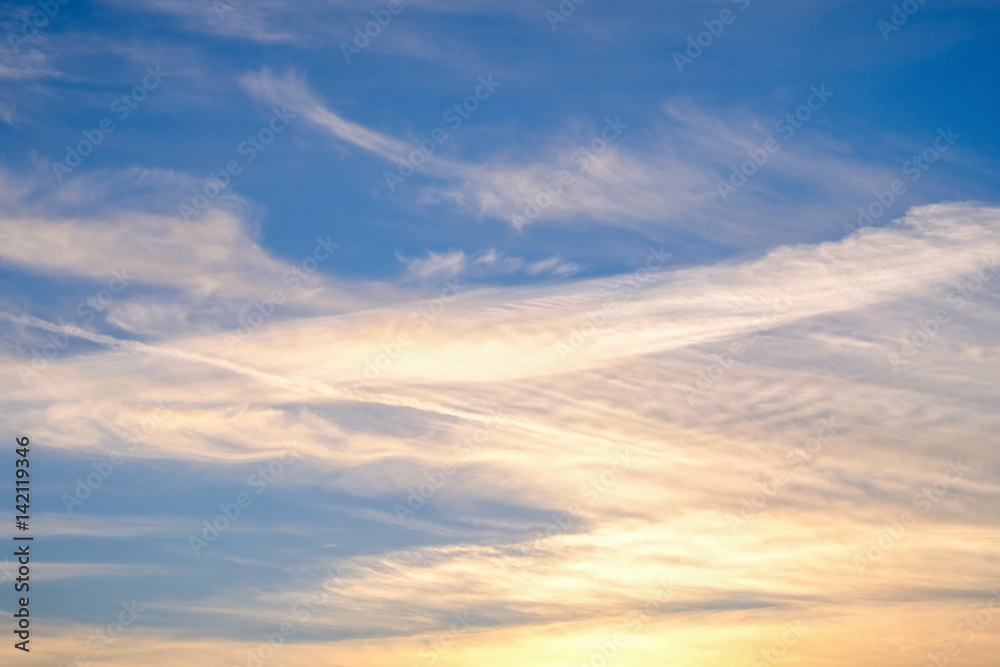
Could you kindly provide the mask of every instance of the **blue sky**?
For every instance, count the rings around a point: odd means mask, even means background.
[[[406,7],[348,64],[339,49],[370,16],[364,3],[317,3],[286,12],[246,3],[219,17],[196,3],[148,3],[140,10],[126,4],[71,2],[17,54],[8,51],[4,158],[10,169],[44,176],[84,131],[110,116],[119,127],[69,179],[105,170],[155,169],[198,180],[235,157],[238,144],[263,127],[269,106],[247,94],[240,77],[270,68],[278,78],[296,73],[327,107],[347,120],[405,143],[429,136],[452,105],[473,93],[479,76],[492,75],[502,84],[440,148],[440,154],[464,163],[496,165],[510,171],[553,164],[561,150],[589,141],[605,117],[619,116],[630,126],[616,147],[636,164],[669,178],[663,191],[679,186],[673,167],[689,172],[683,184],[687,202],[601,220],[576,207],[518,234],[510,225],[508,209],[419,203],[441,181],[421,172],[391,193],[384,182],[387,160],[296,122],[239,175],[228,192],[252,205],[266,247],[293,261],[317,234],[334,234],[348,249],[335,270],[344,275],[382,279],[400,276],[399,252],[408,258],[455,248],[471,254],[492,248],[532,259],[558,255],[577,264],[584,276],[629,269],[646,237],[670,244],[681,263],[762,251],[776,243],[837,238],[858,201],[866,204],[867,184],[839,183],[833,169],[858,168],[875,177],[892,173],[942,126],[952,126],[964,137],[958,150],[977,156],[976,167],[951,158],[928,175],[904,205],[933,201],[936,187],[969,199],[989,200],[992,177],[985,157],[995,153],[997,135],[991,112],[997,99],[988,64],[998,19],[987,3],[927,4],[886,42],[876,26],[892,9],[871,3],[772,4],[676,3],[668,8],[643,3],[585,3],[553,31],[540,3],[511,3],[502,11],[431,4]],[[741,155],[741,147],[773,135],[773,121],[805,102],[810,86],[825,84],[835,95],[783,150],[818,159],[815,171],[788,175],[767,168],[727,207],[711,197],[717,181]],[[671,56],[728,7],[737,17],[697,60],[678,73]],[[124,121],[110,110],[111,101],[141,82],[149,65],[170,74]],[[787,221],[791,203],[810,213],[811,225]],[[179,183],[161,205],[185,201],[192,188]],[[706,221],[708,212],[739,223],[744,233],[732,235],[718,220]],[[781,213],[773,211],[772,187],[781,187]],[[513,190],[510,204],[531,193]]]
[[[998,268],[997,6],[985,1],[889,3],[718,1],[310,2],[55,0],[36,31],[24,28],[45,4],[5,4],[0,21],[0,365],[8,436],[28,434],[34,445],[39,644],[27,664],[98,657],[86,638],[116,618],[122,601],[139,600],[147,611],[101,654],[105,664],[244,664],[265,633],[292,619],[297,633],[272,664],[431,664],[425,652],[464,610],[477,619],[452,648],[433,647],[438,664],[579,664],[630,608],[669,584],[674,606],[656,611],[621,654],[622,664],[644,665],[666,651],[679,664],[742,664],[768,648],[784,624],[804,617],[816,633],[792,658],[803,663],[906,665],[936,651],[962,615],[989,597],[1000,463],[996,455]],[[854,576],[850,560],[957,458],[970,465],[877,575]],[[738,535],[731,519],[792,450],[809,441],[824,451]],[[204,525],[242,493],[251,501],[216,539],[193,549]],[[292,608],[331,579],[339,591],[303,621]],[[968,663],[987,665],[996,627],[965,649]],[[866,647],[853,620],[884,611],[875,642]],[[66,504],[82,480],[111,466],[91,495]],[[964,577],[931,582],[940,561]],[[570,529],[554,519],[578,502]],[[847,426],[815,435],[831,418]],[[934,540],[962,545],[942,555]],[[268,464],[281,471],[259,486]]]

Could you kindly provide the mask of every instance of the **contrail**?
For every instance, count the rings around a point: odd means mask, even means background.
[[[214,366],[241,375],[254,378],[271,386],[310,395],[339,400],[381,404],[415,409],[426,412],[432,412],[471,421],[485,422],[495,418],[489,415],[461,410],[439,404],[408,397],[356,389],[339,388],[321,381],[285,377],[277,374],[263,372],[257,369],[227,360],[198,353],[167,347],[149,345],[138,341],[123,340],[109,335],[86,331],[74,325],[59,325],[28,315],[17,316],[0,310],[0,320],[29,326],[88,340],[115,350],[147,354]]]

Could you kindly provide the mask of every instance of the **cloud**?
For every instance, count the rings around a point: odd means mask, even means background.
[[[317,237],[296,262],[274,257],[259,244],[259,230],[246,221],[246,207],[235,197],[187,221],[178,213],[176,192],[192,179],[172,172],[133,169],[122,172],[99,172],[83,175],[67,186],[53,192],[36,177],[16,177],[0,171],[0,181],[5,182],[4,209],[0,216],[0,264],[29,275],[53,277],[62,281],[81,280],[90,286],[88,296],[63,305],[62,319],[82,324],[92,324],[96,313],[116,327],[137,334],[157,335],[163,332],[229,326],[245,317],[262,303],[269,303],[270,313],[338,310],[349,304],[369,303],[392,297],[391,291],[355,283],[350,287],[329,277],[339,259],[340,243],[330,235]],[[95,197],[116,200],[115,206],[93,204]]]
[[[852,154],[846,147],[826,137],[818,120],[790,139],[743,110],[710,115],[683,98],[664,102],[660,115],[638,119],[615,115],[596,122],[571,123],[544,139],[533,153],[524,155],[499,154],[475,161],[436,153],[428,155],[412,144],[355,123],[329,109],[297,73],[277,74],[266,68],[242,76],[242,85],[252,97],[263,104],[286,105],[314,130],[335,137],[342,146],[357,147],[386,163],[386,184],[394,190],[403,187],[388,180],[397,176],[399,164],[418,173],[416,201],[424,205],[449,204],[464,213],[507,221],[517,230],[542,222],[567,224],[583,220],[652,233],[660,227],[682,230],[719,242],[754,246],[778,243],[800,231],[802,218],[820,218],[819,231],[839,233],[857,214],[843,215],[870,198],[870,182],[888,182],[901,176]],[[779,149],[746,185],[722,198],[719,190],[734,166],[748,159],[747,152],[759,149],[769,137],[779,139]],[[815,194],[790,201],[776,195],[790,190]],[[637,145],[636,134],[653,137]]]
[[[143,566],[118,563],[36,563],[33,568],[38,574],[41,581],[52,581],[77,578],[102,578],[110,576],[135,577],[143,577],[161,575],[176,575],[177,571],[167,567],[159,566]],[[16,563],[0,563],[0,575],[6,578],[13,579],[18,576]],[[78,535],[82,533],[68,533]]]
[[[351,27],[372,20],[370,6],[356,0],[310,0],[303,2],[273,2],[265,4],[254,4],[243,2],[220,2],[206,5],[193,0],[153,0],[139,7],[116,0],[115,4],[134,10],[152,11],[177,17],[187,29],[231,38],[244,39],[263,44],[285,43],[289,44],[319,46],[353,38]],[[532,3],[522,0],[501,6],[484,6],[452,0],[412,0],[401,6],[403,10],[444,13],[477,17],[484,14],[519,14],[526,18],[536,18]]]
[[[98,280],[106,279],[117,271],[128,281],[138,280],[149,285],[168,285],[202,295],[220,291],[247,296],[262,289],[261,271],[276,279],[284,267],[268,257],[247,235],[240,222],[232,216],[220,212],[206,214],[202,220],[189,225],[178,225],[176,218],[131,215],[112,220],[91,221],[73,220],[58,222],[31,217],[21,217],[0,221],[0,229],[9,239],[0,249],[0,260],[31,271],[56,272]]]
[[[413,653],[466,609],[475,618],[467,644],[450,655],[473,662],[516,636],[529,643],[544,627],[578,646],[614,630],[670,576],[678,582],[676,596],[642,625],[650,631],[631,661],[674,637],[673,651],[694,657],[722,636],[766,644],[787,618],[809,619],[834,644],[854,636],[849,617],[875,600],[895,608],[893,622],[915,622],[943,641],[948,618],[958,618],[993,584],[989,545],[997,538],[992,500],[1000,487],[989,437],[998,428],[996,375],[1000,351],[990,334],[1000,322],[996,275],[1000,210],[969,204],[917,207],[895,223],[835,242],[779,247],[756,259],[543,285],[470,289],[446,302],[397,302],[324,316],[304,315],[270,321],[236,346],[226,344],[226,328],[129,345],[108,334],[71,334],[96,345],[56,357],[30,383],[0,389],[0,401],[31,406],[14,412],[10,425],[67,454],[97,451],[129,432],[142,434],[133,465],[159,458],[198,462],[234,479],[243,472],[223,466],[272,459],[294,440],[307,465],[287,474],[300,493],[281,497],[409,536],[412,547],[322,551],[301,557],[305,571],[339,566],[344,574],[334,596],[301,629],[304,644],[283,654],[306,665],[354,649],[352,639],[380,637],[371,664]],[[160,600],[158,609],[278,627],[323,581],[305,574],[284,586],[207,596],[196,605]],[[98,227],[103,244],[81,242],[68,267],[89,267],[88,255],[113,260],[163,232],[147,223],[123,246],[108,228]],[[865,573],[858,573],[855,562],[905,510],[919,518]],[[501,252],[429,254],[416,271],[502,263]],[[913,495],[933,486],[956,458],[969,468],[925,514],[913,505]],[[934,593],[942,563],[965,574],[957,590]],[[905,339],[923,342],[898,370],[890,360]],[[170,408],[155,428],[141,429],[161,398]],[[820,427],[833,418],[839,432],[815,450]],[[444,480],[414,508],[411,494],[431,480]],[[12,376],[31,360],[7,354],[1,362]],[[22,316],[17,325],[47,331],[60,327]],[[812,451],[807,465],[789,466],[790,452]],[[266,523],[241,525],[241,536],[275,529]],[[939,604],[932,613],[911,601],[934,594]],[[324,632],[338,632],[338,641],[308,644]],[[941,319],[926,341],[911,334]],[[503,423],[490,429],[491,406],[499,406]],[[100,533],[101,522],[71,530]],[[414,511],[401,526],[397,506]],[[303,531],[283,524],[286,538]],[[392,347],[408,331],[412,343]],[[137,648],[154,639],[136,634]],[[734,532],[731,516],[747,521]],[[191,271],[212,271],[210,260]],[[745,503],[764,503],[749,515]]]
[[[571,444],[577,436],[559,432],[560,413],[574,414],[592,386],[595,400],[610,403],[620,381],[667,399],[671,422],[738,435],[728,424],[754,420],[753,432],[782,433],[850,409],[831,396],[864,395],[866,419],[901,425],[948,377],[928,375],[925,390],[905,388],[886,356],[899,351],[898,337],[939,308],[919,305],[978,271],[995,254],[996,211],[959,206],[918,208],[899,225],[834,244],[780,248],[756,262],[656,273],[635,282],[631,294],[620,279],[583,281],[542,287],[469,290],[448,303],[432,321],[429,303],[407,303],[335,316],[284,318],[266,324],[235,346],[226,341],[227,329],[144,344],[95,333],[76,332],[23,316],[12,321],[47,331],[63,331],[112,349],[106,352],[68,353],[50,362],[38,378],[19,388],[39,407],[18,419],[18,427],[42,434],[57,447],[98,447],[106,436],[134,431],[158,399],[170,403],[173,417],[147,436],[146,454],[233,461],[274,455],[274,444],[298,440],[309,456],[333,466],[357,468],[382,458],[416,456],[405,437],[351,434],[329,422],[322,408],[332,401],[347,415],[352,402],[393,406],[407,425],[448,442],[463,438],[492,404],[504,406],[515,426],[497,436],[497,452],[516,440]],[[352,386],[403,331],[414,340],[359,391]],[[700,378],[706,368],[719,373],[713,355],[728,355],[734,340],[754,349],[706,389]],[[833,352],[844,358],[845,372],[819,378],[789,367],[782,354],[794,354],[796,368],[808,368]],[[959,356],[993,364],[996,349],[955,323],[950,330],[975,345]],[[249,379],[258,406],[234,413],[211,406],[236,392],[244,394]],[[541,420],[525,410],[525,382],[556,411]],[[389,491],[398,480],[376,476],[354,484],[339,476],[337,484],[349,483],[354,492]],[[946,407],[971,425],[982,421],[969,397]],[[879,384],[852,387],[851,368],[879,368]],[[926,374],[956,354],[927,350],[916,367]],[[628,410],[615,409],[604,416],[628,440]],[[777,401],[764,418],[746,398],[763,392]],[[79,395],[103,394],[103,402],[63,402],[66,386],[75,386]],[[425,449],[419,456],[428,465],[437,464],[447,450]],[[29,361],[8,357],[4,363],[14,374]],[[808,381],[822,383],[806,393],[798,387]],[[522,488],[517,494],[528,499],[536,492]],[[748,340],[748,331],[768,334]],[[300,408],[277,408],[289,401]]]
[[[0,54],[0,118],[17,133],[9,169],[0,169],[0,265],[9,286],[0,300],[0,399],[9,431],[32,438],[37,579],[31,664],[198,665],[370,665],[757,664],[795,626],[806,632],[787,654],[787,663],[913,665],[945,646],[995,595],[1000,414],[1000,208],[952,199],[985,186],[990,165],[967,140],[986,136],[972,120],[959,144],[867,228],[843,238],[844,231],[926,145],[915,123],[938,123],[925,113],[888,129],[908,138],[845,131],[837,116],[883,94],[852,75],[967,39],[971,13],[922,14],[885,56],[873,13],[855,36],[838,28],[843,1],[753,8],[683,78],[654,76],[642,92],[616,68],[670,53],[718,13],[699,0],[661,5],[584,4],[554,31],[544,15],[568,3],[414,0],[351,65],[338,47],[385,5],[346,0],[280,2],[104,0],[102,33],[64,14],[15,58]],[[291,133],[241,182],[262,196],[254,203],[227,189],[189,221],[177,209],[208,182],[181,169],[217,166],[236,136],[262,126],[253,106],[294,114]],[[177,83],[109,138],[84,169],[59,183],[29,143],[48,156],[99,118],[148,63],[163,63]],[[503,86],[452,138],[393,188],[385,179],[419,154],[416,133],[490,71]],[[736,190],[720,197],[720,185],[778,131],[775,121],[801,104],[830,61],[844,87]],[[995,621],[961,649],[969,667],[992,667],[999,652]],[[97,654],[95,643],[133,597],[149,611]],[[62,502],[96,474],[92,496],[69,515]],[[262,489],[252,484],[290,450],[296,458]],[[187,538],[213,528],[222,532],[199,557]],[[832,28],[809,66],[810,24]],[[242,490],[254,499],[236,518],[230,505]],[[108,477],[103,462],[116,450],[125,460]],[[135,17],[160,26],[128,37]],[[757,48],[765,24],[783,37]],[[171,168],[117,167],[143,158]],[[8,555],[0,579],[17,576]],[[66,594],[46,605],[46,587]],[[938,26],[946,39],[919,39]]]
[[[568,277],[579,271],[579,267],[575,263],[569,262],[563,262],[557,257],[552,257],[533,263],[526,268],[526,272],[530,275],[538,275],[544,273],[549,273],[556,276],[563,277]]]
[[[290,12],[300,21],[323,6],[318,3],[312,3],[308,6],[287,3],[260,5],[232,2],[222,2],[205,4],[188,0],[153,0],[140,7],[144,11],[151,11],[173,16],[180,20],[187,29],[216,34],[226,37],[246,39],[265,44],[294,42],[302,36],[281,27]],[[133,10],[139,9],[134,5],[127,3],[115,3]]]
[[[459,250],[451,250],[444,253],[429,252],[425,258],[419,258],[408,260],[397,253],[397,258],[406,265],[410,275],[419,280],[424,281],[451,278],[458,275],[466,269],[466,257],[464,252]]]
[[[438,155],[426,156],[426,162],[420,169],[422,173],[449,182],[449,188],[429,188],[424,201],[444,200],[466,206],[475,203],[479,213],[510,220],[530,199],[543,195],[545,186],[555,184],[562,191],[571,191],[559,184],[559,172],[573,169],[574,196],[549,196],[553,201],[546,217],[563,217],[586,211],[601,220],[624,215],[644,217],[647,212],[660,211],[678,197],[670,197],[671,189],[690,182],[692,170],[676,165],[672,174],[621,154],[599,136],[604,129],[598,128],[593,151],[574,152],[574,147],[565,146],[555,164],[536,163],[529,166],[496,166],[461,162]],[[269,104],[287,105],[314,127],[391,162],[402,162],[415,148],[409,144],[348,121],[326,108],[300,77],[293,72],[279,77],[266,67],[262,72],[246,74],[241,81],[252,97]],[[624,130],[613,122],[609,121],[610,137]],[[528,220],[523,214],[524,222],[516,222],[514,226],[523,226]]]
[[[461,275],[469,278],[488,279],[522,272],[530,276],[548,275],[563,278],[571,276],[580,271],[580,266],[573,262],[568,262],[557,256],[550,257],[530,263],[523,257],[509,255],[492,249],[468,256],[462,250],[450,250],[444,253],[428,252],[425,258],[407,259],[397,252],[397,259],[405,264],[409,275],[419,281],[426,282],[433,280],[441,281]]]

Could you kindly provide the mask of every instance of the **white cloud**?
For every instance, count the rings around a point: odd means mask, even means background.
[[[468,256],[463,250],[452,250],[442,253],[428,252],[424,258],[407,259],[397,252],[397,259],[406,265],[409,276],[423,282],[441,281],[461,275],[471,278],[489,278],[514,274],[521,271],[530,276],[548,275],[563,278],[571,276],[580,271],[580,266],[573,262],[568,262],[557,256],[550,257],[530,263],[523,257],[509,255],[492,249]]]
[[[530,275],[538,275],[544,273],[549,273],[552,275],[562,277],[568,277],[579,271],[579,266],[572,262],[563,262],[557,257],[551,257],[531,264],[526,268],[526,272]]]
[[[876,597],[904,606],[919,581],[930,590],[943,564],[962,572],[966,587],[977,591],[993,584],[989,545],[995,538],[996,451],[988,445],[1000,425],[995,409],[1000,351],[992,334],[1000,322],[999,283],[991,277],[959,307],[949,295],[982,269],[985,278],[1000,255],[1000,210],[952,203],[918,208],[892,226],[837,242],[780,247],[753,261],[528,287],[469,289],[420,328],[411,317],[428,302],[399,303],[320,317],[293,317],[267,324],[234,349],[219,330],[128,347],[100,334],[87,337],[105,348],[59,356],[29,384],[0,388],[2,403],[33,406],[12,412],[11,426],[61,450],[97,449],[146,420],[158,398],[170,404],[169,416],[146,434],[135,456],[235,463],[272,458],[293,439],[309,464],[293,474],[313,498],[352,496],[367,503],[352,515],[378,524],[395,522],[395,509],[431,472],[453,462],[455,472],[407,525],[437,539],[435,545],[336,558],[348,575],[338,599],[313,619],[320,625],[364,636],[433,631],[452,608],[475,605],[479,617],[510,634],[540,622],[581,630],[624,613],[661,577],[674,576],[685,588],[671,619],[682,624],[715,609],[717,634],[750,631],[732,605],[748,601],[824,619],[852,614],[854,601]],[[971,470],[870,574],[856,575],[852,559],[955,459],[965,460]],[[736,536],[727,518],[741,508],[832,415],[844,427]],[[246,608],[277,620],[304,592],[302,582],[281,590],[241,592],[246,604],[208,607],[240,618]],[[902,338],[944,308],[951,316],[900,371],[887,360]],[[350,381],[407,330],[414,341],[359,390]],[[492,404],[509,420],[468,458],[454,449],[482,426]],[[583,490],[607,472],[623,446],[635,460],[594,498]],[[534,537],[575,502],[582,506],[564,533]],[[465,265],[500,263],[502,254],[486,251]],[[6,356],[1,362],[13,377],[26,359]],[[358,416],[377,405],[392,423]],[[957,614],[962,602],[944,595],[941,607]],[[690,403],[684,388],[698,387]]]
[[[723,116],[708,115],[685,100],[664,103],[661,116],[641,120],[618,116],[565,129],[541,144],[542,148],[516,162],[501,156],[475,162],[435,154],[426,156],[416,170],[422,184],[415,199],[422,204],[449,203],[468,213],[505,220],[519,230],[533,223],[588,220],[614,226],[649,229],[664,227],[684,230],[722,243],[766,247],[800,233],[802,218],[817,219],[817,229],[840,232],[845,222],[852,222],[856,214],[845,214],[870,199],[871,182],[888,182],[900,175],[865,162],[840,145],[827,139],[818,127],[800,130],[793,140],[782,140],[780,149],[744,188],[722,200],[717,184],[729,175],[731,165],[747,160],[746,149],[761,145],[767,137],[777,134],[758,120],[733,111]],[[315,129],[383,159],[392,174],[414,149],[413,145],[348,120],[328,108],[295,72],[279,75],[266,68],[243,76],[244,89],[263,104],[286,105]],[[777,190],[787,191],[789,182],[820,195],[798,204],[775,196]],[[640,149],[632,135],[645,135]]]
[[[0,169],[4,209],[0,216],[0,265],[29,274],[50,276],[64,281],[81,280],[93,285],[88,298],[102,300],[97,306],[85,301],[69,303],[63,319],[83,324],[80,310],[104,314],[109,322],[133,333],[154,335],[231,325],[257,307],[253,304],[272,302],[277,291],[279,311],[299,313],[321,309],[328,312],[393,298],[393,290],[361,283],[349,285],[330,278],[339,260],[339,242],[330,235],[316,237],[295,262],[273,257],[258,243],[258,231],[244,219],[245,207],[237,197],[225,203],[227,208],[210,208],[186,222],[177,211],[176,191],[192,179],[177,173],[151,170],[87,173],[55,191],[39,182],[43,177],[17,178]],[[116,200],[117,206],[93,205],[104,198]],[[308,272],[301,267],[305,259],[310,261]]]
[[[407,259],[397,253],[397,258],[407,266],[408,273],[413,277],[421,281],[440,280],[454,277],[460,274],[465,270],[467,262],[465,252],[458,250],[450,250],[443,253],[428,252],[426,258]]]

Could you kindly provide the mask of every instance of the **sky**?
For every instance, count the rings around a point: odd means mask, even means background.
[[[1000,7],[988,0],[860,1],[436,0],[44,0],[0,5],[0,397],[5,427],[3,539],[31,534],[30,652],[16,649],[17,565],[11,540],[0,563],[0,607],[8,620],[0,664],[131,667],[549,666],[930,665],[995,666],[1000,650],[1000,449],[1000,176],[997,78]],[[30,438],[30,531],[15,528],[16,438]]]

